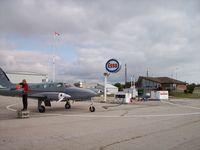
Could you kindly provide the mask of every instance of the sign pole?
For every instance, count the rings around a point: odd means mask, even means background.
[[[106,72],[105,74],[104,72],[104,78],[105,76],[104,81],[104,102],[108,101],[107,100],[107,79],[109,75],[110,74]]]
[[[116,73],[121,69],[121,65],[117,60],[113,58],[113,59],[108,60],[105,65],[105,67],[107,71],[107,72],[104,73],[105,80],[104,81],[104,102],[108,101],[107,100],[107,79],[110,74],[108,73]]]

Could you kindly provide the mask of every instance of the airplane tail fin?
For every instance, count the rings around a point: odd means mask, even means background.
[[[6,74],[2,69],[1,67],[0,69],[0,88],[7,88],[11,87],[12,84]]]

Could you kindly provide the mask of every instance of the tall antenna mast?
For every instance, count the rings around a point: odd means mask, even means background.
[[[125,85],[126,87],[127,79],[127,64],[125,64]]]

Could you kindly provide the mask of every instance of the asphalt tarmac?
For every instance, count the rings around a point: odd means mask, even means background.
[[[18,119],[16,110],[20,110],[22,106],[21,99],[16,97],[13,98],[0,96],[0,150],[84,150],[164,150],[200,150],[200,100],[180,99],[171,99],[167,101],[157,101],[137,102],[130,104],[119,105],[119,104],[98,103],[94,103],[97,112],[90,113],[88,109],[90,105],[90,102],[76,102],[72,104],[72,108],[67,111],[64,107],[65,103],[52,103],[52,107],[46,109],[46,113],[38,113],[36,109],[37,105],[37,101],[29,99],[30,118],[24,119]]]

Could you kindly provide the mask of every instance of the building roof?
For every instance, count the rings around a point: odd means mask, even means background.
[[[117,89],[119,88],[111,84],[106,84],[107,89],[108,88],[112,88]]]
[[[6,74],[10,74],[19,75],[28,75],[41,76],[48,76],[45,74],[33,72],[27,72],[21,71],[17,71],[15,72],[6,72]]]
[[[108,88],[112,88],[117,89],[119,88],[111,84],[107,83],[106,86]],[[104,87],[104,84],[102,83],[103,84],[99,83],[96,85]]]
[[[161,84],[185,84],[183,85],[188,84],[186,82],[182,82],[182,81],[167,77],[146,77],[140,76],[138,80],[139,83],[142,79],[144,79],[152,81],[157,82]]]

